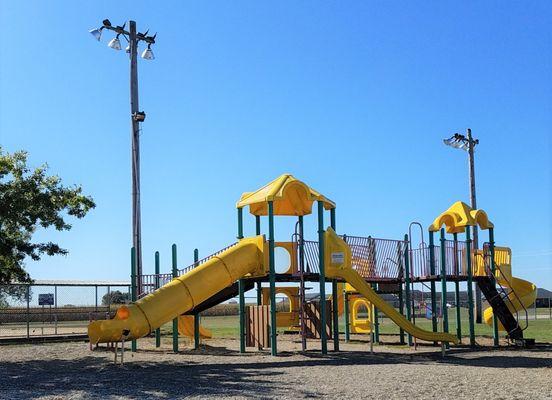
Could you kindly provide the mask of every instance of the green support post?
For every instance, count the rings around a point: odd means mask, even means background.
[[[345,341],[348,342],[350,341],[350,330],[349,311],[350,313],[349,295],[344,288],[344,307],[345,327]]]
[[[238,208],[237,210],[238,220],[238,230],[237,239],[239,240],[243,238],[243,210],[242,208]]]
[[[404,305],[403,292],[402,283],[400,283],[399,286],[399,291],[398,295],[399,303],[399,310],[400,314],[404,315]],[[404,330],[400,327],[399,330],[400,344],[403,345],[405,344],[405,339]]]
[[[245,307],[244,284],[244,280],[240,279],[238,282],[239,294],[239,321],[240,349],[240,353],[245,353]]]
[[[407,234],[405,234],[404,239],[405,245],[404,258],[405,274],[404,272],[405,286],[406,308],[406,317],[408,321],[412,322],[411,309],[412,304],[411,299],[410,286],[411,282],[409,257],[409,238]],[[409,332],[407,336],[409,346],[413,346],[413,340],[412,336]]]
[[[299,290],[299,311],[300,321],[301,347],[303,352],[307,350],[306,316],[305,309],[306,297],[305,295],[306,291],[304,274],[305,270],[305,260],[304,237],[304,224],[303,215],[299,215],[297,225],[298,223],[299,237],[297,241],[298,247],[299,262],[298,269],[300,273]]]
[[[491,262],[491,270],[492,272],[494,285],[496,286],[496,271],[495,252],[494,229],[489,227],[489,246]],[[497,317],[495,313],[493,313],[493,342],[494,346],[499,346],[499,338],[498,321]]]
[[[160,285],[160,281],[159,277],[160,271],[160,256],[158,251],[156,251],[155,254],[155,289],[159,289]],[[161,339],[160,328],[155,329],[155,348],[159,348],[161,344]]]
[[[239,297],[239,343],[240,353],[245,353],[245,295],[245,283],[243,279],[239,279],[238,283]],[[238,207],[238,232],[237,239],[240,240],[244,238],[243,231],[243,209]]]
[[[435,249],[434,242],[434,232],[430,231],[429,234],[430,272],[432,279],[430,283],[431,298],[432,318],[432,328],[433,332],[437,332],[438,328],[437,323],[437,315],[436,292],[436,287],[434,278],[436,275]]]
[[[133,302],[137,301],[137,276],[136,255],[136,251],[133,246],[131,249],[131,301]],[[131,344],[131,351],[136,353],[137,349],[137,341],[132,339]]]
[[[339,313],[337,301],[338,293],[338,285],[336,279],[332,279],[332,297],[333,301],[332,314],[333,339],[334,351],[339,351]],[[330,223],[333,230],[336,231],[336,211],[334,207],[330,211]]]
[[[194,349],[199,349],[200,345],[200,316],[198,312],[197,311],[194,315]],[[194,249],[194,268],[198,266],[199,257],[199,253],[198,248]]]
[[[324,253],[324,220],[323,213],[324,209],[322,200],[317,202],[318,208],[318,225],[319,247],[319,268],[320,300],[320,310],[321,332],[321,348],[322,354],[327,354],[327,343],[326,320],[326,308],[325,303],[326,299],[325,286],[325,276]]]
[[[379,311],[378,309],[374,304],[372,308],[373,312],[374,332],[374,339],[375,343],[380,343],[379,333]],[[378,287],[377,283],[373,283],[372,286],[373,290],[377,292],[378,288]]]
[[[274,218],[273,201],[268,201],[268,208],[269,232],[269,271],[270,293],[270,316],[271,354],[275,357],[277,354],[277,339],[276,316],[276,307],[275,284],[275,249],[274,226]]]
[[[261,220],[260,216],[256,215],[255,218],[255,227],[256,235],[260,235],[261,233]]]
[[[349,295],[347,291],[346,290],[346,285],[343,286],[344,302],[344,306],[345,328],[345,338],[346,342],[350,342],[350,310]],[[347,236],[343,234],[343,239],[346,243],[347,241]]]
[[[172,320],[172,325],[173,353],[178,353],[179,349],[178,321],[178,317]],[[173,244],[171,249],[172,251],[172,273],[173,279],[178,276],[177,263],[177,248],[176,244]]]
[[[443,326],[443,331],[447,333],[449,332],[448,319],[447,294],[446,271],[446,246],[445,231],[443,227],[440,232],[441,258],[441,306]],[[449,345],[448,342],[444,344],[448,349]]]
[[[458,248],[458,242],[457,233],[453,233],[454,247],[454,264],[455,272],[457,276],[455,283],[455,292],[456,314],[456,320],[457,338],[461,344],[462,339],[461,324],[461,312],[460,305],[461,301],[460,294],[460,286],[459,277],[460,273],[459,269]]]
[[[467,279],[468,305],[469,327],[469,332],[470,346],[475,348],[475,337],[474,314],[474,306],[473,285],[472,262],[472,258],[471,249],[472,241],[471,237],[470,226],[466,226],[466,243],[467,265],[467,273],[468,277]]]
[[[262,283],[263,282],[259,281],[256,283],[257,289],[257,305],[261,305],[262,303]],[[256,215],[255,218],[255,231],[256,235],[261,235],[261,220],[260,216]]]

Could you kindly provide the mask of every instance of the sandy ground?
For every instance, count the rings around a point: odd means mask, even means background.
[[[417,350],[389,345],[374,346],[374,354],[370,354],[367,342],[341,343],[341,352],[323,356],[315,350],[317,342],[308,343],[312,349],[303,354],[299,352],[300,344],[291,338],[279,340],[280,357],[272,357],[266,353],[250,350],[242,355],[237,352],[237,340],[209,340],[199,351],[189,350],[189,344],[183,343],[181,354],[172,354],[169,341],[163,343],[162,349],[152,348],[152,339],[140,340],[138,353],[125,352],[125,365],[113,365],[113,354],[103,347],[91,352],[85,342],[35,345],[0,346],[0,399],[52,399],[71,398],[115,399],[230,398],[342,398],[403,399],[407,398],[502,399],[552,399],[552,346],[544,346],[529,350],[510,349],[473,351],[463,348],[450,349],[445,358],[441,357],[440,349],[421,345]]]

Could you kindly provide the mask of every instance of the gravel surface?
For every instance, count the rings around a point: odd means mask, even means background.
[[[297,341],[288,338],[279,340],[280,356],[275,358],[264,352],[250,351],[242,355],[237,353],[237,340],[211,340],[198,351],[183,349],[179,355],[171,352],[170,342],[164,342],[161,350],[153,348],[151,339],[140,340],[138,353],[125,352],[125,365],[113,364],[113,353],[103,347],[91,352],[87,343],[57,343],[38,345],[0,346],[0,399],[55,399],[68,398],[118,399],[229,398],[341,398],[402,399],[406,398],[503,399],[552,399],[552,346],[541,346],[531,350],[506,349],[473,351],[463,348],[450,349],[445,358],[441,357],[440,349],[420,345],[417,350],[391,345],[374,346],[374,354],[369,353],[369,345],[365,342],[341,343],[342,352],[322,356],[316,350],[316,342],[309,343],[312,349],[302,354],[298,352],[300,345]]]

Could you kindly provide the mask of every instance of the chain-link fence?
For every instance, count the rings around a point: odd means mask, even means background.
[[[130,301],[130,285],[122,283],[55,283],[38,283],[30,285],[22,284],[0,285],[0,338],[27,338],[45,336],[65,336],[86,334],[89,321],[96,319],[104,319],[112,317],[118,306]]]

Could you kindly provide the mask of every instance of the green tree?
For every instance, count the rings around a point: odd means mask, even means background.
[[[39,260],[44,255],[64,255],[69,252],[53,242],[33,242],[32,237],[37,229],[54,227],[58,231],[70,230],[72,226],[66,221],[68,216],[79,218],[83,218],[89,210],[95,207],[95,203],[91,197],[83,194],[80,185],[64,186],[57,175],[47,175],[48,168],[47,164],[31,170],[27,165],[28,154],[24,151],[19,151],[12,154],[5,152],[0,146],[0,284],[19,282],[25,284],[33,281],[24,268],[24,260],[28,257],[34,260]]]
[[[128,293],[123,293],[119,290],[115,290],[105,294],[102,298],[102,305],[106,306],[112,304],[124,304],[130,301],[130,298]]]

